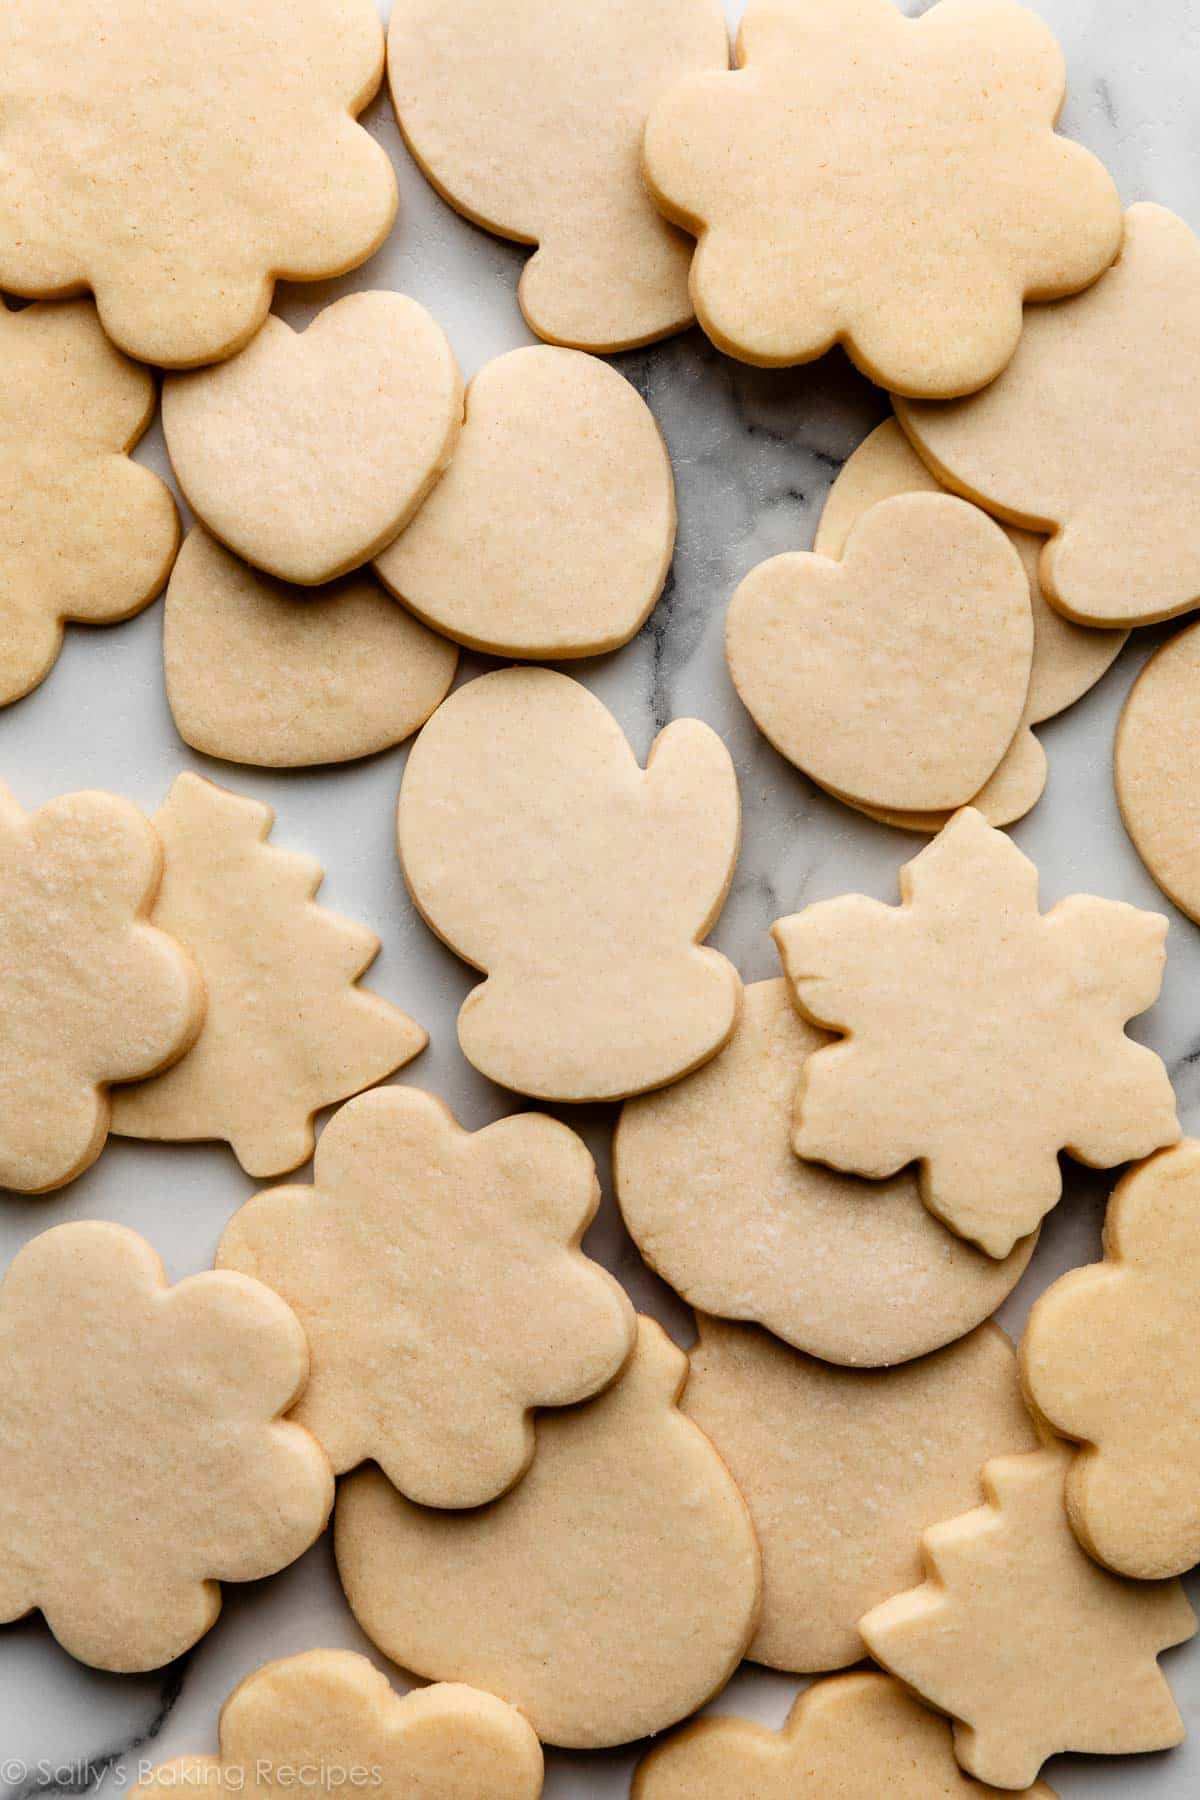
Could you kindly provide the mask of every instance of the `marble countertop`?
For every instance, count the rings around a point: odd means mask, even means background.
[[[764,556],[810,545],[823,498],[841,462],[885,411],[884,399],[838,354],[796,371],[759,371],[729,361],[696,331],[615,360],[653,408],[671,446],[681,516],[674,570],[658,608],[633,644],[607,658],[571,666],[618,716],[640,756],[671,717],[700,716],[722,733],[736,760],[746,821],[738,875],[713,940],[751,980],[778,973],[768,925],[802,904],[853,889],[894,901],[897,869],[924,841],[874,825],[817,791],[763,742],[731,691],[722,653],[723,613],[737,581]],[[178,741],[165,702],[161,669],[161,607],[128,624],[70,631],[57,668],[30,698],[0,713],[0,772],[27,807],[79,785],[111,788],[154,810],[177,771],[189,766],[277,808],[276,843],[314,852],[328,869],[322,899],[377,929],[385,947],[368,980],[428,1026],[432,1047],[402,1078],[440,1092],[472,1128],[513,1109],[512,1100],[466,1066],[456,1046],[454,1016],[473,978],[418,920],[395,862],[393,818],[404,750],[338,769],[275,774],[206,761]],[[148,1760],[214,1748],[218,1707],[235,1683],[265,1660],[320,1645],[368,1649],[340,1594],[327,1535],[301,1562],[271,1581],[227,1589],[222,1619],[192,1653],[166,1671],[143,1677],[104,1676],[78,1666],[58,1648],[38,1616],[0,1631],[0,1795],[115,1793]],[[1138,632],[1101,683],[1068,713],[1039,728],[1051,770],[1045,797],[1012,834],[1041,869],[1044,904],[1081,889],[1171,914],[1164,997],[1134,1027],[1169,1063],[1186,1129],[1200,1133],[1200,930],[1168,905],[1143,869],[1122,831],[1110,778],[1113,729],[1127,690],[1146,656],[1174,627]],[[1035,0],[1065,47],[1071,83],[1063,127],[1106,160],[1126,202],[1154,198],[1200,226],[1200,6],[1190,0]],[[280,290],[276,308],[297,325],[344,291],[373,285],[414,294],[443,322],[468,377],[489,357],[529,340],[514,295],[525,253],[467,225],[436,197],[410,161],[383,95],[363,121],[393,157],[401,185],[401,213],[388,245],[343,282]],[[5,1197],[0,1212],[0,1265],[38,1230],[92,1216],[131,1224],[154,1242],[174,1279],[208,1266],[223,1225],[253,1187],[223,1146],[158,1147],[115,1140],[84,1178],[48,1198]],[[1200,1637],[1163,1660],[1193,1738],[1169,1755],[1115,1759],[1057,1757],[1044,1773],[1065,1800],[1118,1795],[1174,1800],[1200,1792]],[[1035,1295],[1068,1266],[1095,1259],[1108,1178],[1073,1169],[1029,1271],[999,1317],[1015,1333]],[[587,1243],[684,1345],[693,1335],[689,1311],[644,1269],[621,1225],[606,1181],[606,1203]],[[638,1753],[547,1754],[547,1800],[620,1800]],[[799,1682],[744,1666],[715,1707],[781,1723]],[[575,1114],[606,1178],[612,1107]],[[138,456],[168,472],[157,427]],[[465,656],[460,680],[484,665]]]

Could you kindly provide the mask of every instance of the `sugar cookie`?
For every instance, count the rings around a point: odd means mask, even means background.
[[[628,641],[640,628],[662,591],[674,549],[676,514],[671,463],[655,419],[636,389],[608,364],[576,351],[537,345],[516,350],[487,363],[469,386],[463,435],[451,467],[407,530],[375,560],[377,571],[396,597],[434,628],[475,649],[506,656],[565,659],[609,651]]]
[[[1022,1400],[1016,1359],[1004,1332],[990,1322],[937,1354],[891,1369],[868,1371],[836,1368],[798,1353],[757,1327],[701,1317],[682,1409],[712,1441],[745,1497],[763,1554],[764,1598],[759,1627],[747,1653],[751,1660],[791,1672],[808,1673],[846,1666],[866,1654],[856,1622],[868,1608],[921,1578],[919,1539],[923,1528],[981,1500],[978,1470],[991,1456],[1037,1448],[1038,1440]]]
[[[333,1480],[326,1458],[307,1431],[281,1420],[307,1379],[304,1332],[284,1302],[260,1284],[233,1273],[202,1272],[170,1288],[158,1256],[138,1234],[115,1224],[90,1222],[57,1226],[24,1246],[0,1285],[0,1433],[8,1458],[0,1505],[0,1621],[12,1621],[38,1608],[67,1652],[94,1667],[124,1672],[153,1669],[176,1658],[211,1628],[220,1610],[220,1581],[258,1580],[298,1558],[322,1532],[333,1502]]]
[[[311,1379],[293,1416],[318,1438],[338,1474],[372,1458],[399,1490],[426,1506],[473,1507],[494,1499],[520,1479],[534,1455],[533,1406],[567,1405],[586,1399],[615,1378],[634,1345],[634,1314],[620,1284],[579,1249],[601,1197],[592,1160],[580,1138],[559,1122],[534,1114],[509,1117],[471,1134],[438,1099],[414,1089],[392,1088],[358,1096],[332,1118],[317,1147],[312,1187],[277,1188],[254,1196],[232,1219],[221,1240],[216,1266],[236,1268],[276,1289],[296,1312],[309,1338]]]
[[[91,303],[39,304],[11,311],[0,297],[0,355],[4,370],[0,403],[0,706],[22,697],[46,676],[60,653],[66,619],[100,623],[125,619],[146,606],[164,584],[179,541],[174,501],[163,481],[127,456],[147,428],[156,406],[151,373],[132,364],[107,341]]]
[[[797,1157],[790,1146],[791,1110],[800,1066],[827,1038],[798,1014],[782,978],[747,985],[734,1035],[714,1059],[681,1082],[625,1104],[614,1139],[613,1164],[617,1196],[626,1225],[646,1262],[699,1311],[758,1322],[798,1348],[835,1363],[870,1366],[903,1362],[962,1336],[994,1311],[1025,1272],[1037,1235],[1022,1239],[1002,1262],[953,1236],[924,1208],[911,1172],[872,1185]]]
[[[195,1048],[164,1076],[121,1090],[114,1102],[113,1129],[123,1135],[173,1141],[225,1139],[249,1174],[266,1178],[295,1168],[312,1154],[314,1113],[382,1079],[416,1055],[428,1041],[424,1030],[400,1010],[356,984],[380,947],[373,931],[323,910],[313,899],[324,873],[314,860],[267,844],[274,814],[269,807],[218,787],[189,772],[179,775],[154,820],[165,849],[165,873],[153,917],[193,953],[208,986],[208,1012]]]
[[[992,825],[1003,826],[1023,816],[1039,800],[1046,781],[1046,759],[1031,727],[1066,709],[1092,687],[1108,669],[1128,637],[1127,631],[1099,631],[1074,624],[1050,607],[1042,593],[1037,570],[1043,540],[1012,525],[1006,528],[1028,577],[1033,621],[1033,656],[1028,691],[1021,726],[1000,763],[971,802]],[[852,454],[833,483],[820,518],[813,547],[815,554],[840,559],[853,525],[875,504],[900,493],[944,491],[915,451],[893,417],[876,428]],[[908,813],[870,807],[869,815],[906,830],[937,832],[948,820],[948,812]]]
[[[1195,1295],[1200,1256],[1200,1143],[1190,1139],[1140,1165],[1119,1181],[1108,1204],[1102,1264],[1072,1270],[1038,1298],[1021,1343],[1022,1371],[1032,1402],[1052,1426],[1080,1443],[1066,1483],[1068,1508],[1075,1532],[1090,1553],[1118,1573],[1146,1580],[1180,1574],[1200,1561],[1200,1384],[1195,1355]]]
[[[1156,1657],[1161,1651],[1193,1637],[1198,1623],[1179,1583],[1136,1584],[1117,1579],[1087,1557],[1070,1530],[1062,1494],[1068,1454],[1058,1445],[989,1462],[982,1475],[987,1504],[924,1532],[925,1583],[872,1609],[859,1624],[872,1655],[922,1698],[953,1718],[957,1761],[978,1779],[1011,1789],[1031,1785],[1045,1759],[1061,1750],[1117,1755],[1166,1748],[1183,1741],[1184,1727]]]
[[[324,308],[301,334],[273,314],[242,352],[217,367],[168,376],[163,389],[163,428],[173,469],[188,503],[212,533],[241,557],[281,579],[312,587],[330,580],[368,561],[403,529],[449,463],[461,427],[463,396],[462,378],[445,334],[424,307],[397,292],[355,292]]]
[[[351,1606],[366,1633],[392,1660],[428,1678],[468,1679],[518,1705],[545,1743],[597,1749],[649,1735],[692,1713],[725,1684],[753,1635],[760,1599],[760,1556],[743,1500],[709,1441],[675,1407],[686,1376],[686,1359],[653,1321],[641,1319],[633,1358],[616,1385],[584,1406],[539,1418],[537,1455],[520,1485],[487,1509],[463,1514],[415,1508],[374,1469],[349,1476],[339,1491],[334,1533],[339,1571]]]
[[[1118,263],[1085,296],[1029,311],[1019,351],[1001,379],[979,395],[946,407],[896,403],[900,422],[942,480],[1017,524],[1053,534],[1041,553],[1040,584],[1052,605],[1081,624],[1135,626],[1189,611],[1200,603],[1200,478],[1193,423],[1200,401],[1200,243],[1183,221],[1163,207],[1138,203],[1126,213],[1124,243]]]
[[[135,806],[114,795],[89,790],[61,796],[27,816],[0,783],[0,1187],[38,1193],[63,1186],[97,1160],[110,1128],[110,1084],[152,1074],[184,1054],[197,1036],[204,1010],[204,988],[181,944],[146,921],[159,887],[163,856],[155,832]]]
[[[87,286],[94,291],[105,331],[128,354],[164,367],[187,367],[227,356],[249,341],[268,313],[275,279],[315,280],[341,274],[363,262],[386,238],[396,211],[396,184],[387,154],[354,121],[380,87],[384,38],[372,0],[191,0],[185,11],[151,0],[109,0],[101,34],[93,10],[77,1],[7,0],[0,16],[0,144],[6,175],[0,203],[0,287],[19,294],[56,296]]]
[[[207,755],[258,766],[293,767],[344,761],[374,753],[405,740],[427,719],[451,687],[458,660],[457,648],[402,611],[366,570],[316,591],[281,583],[246,566],[198,525],[187,535],[165,596],[163,649],[167,697],[182,739]]]
[[[388,75],[393,101],[408,147],[439,194],[465,216],[504,237],[539,246],[523,273],[518,296],[528,325],[542,338],[591,350],[614,351],[653,341],[692,323],[688,291],[689,241],[659,216],[646,193],[640,170],[641,137],[649,105],[675,78],[694,70],[728,69],[729,35],[717,0],[607,0],[605,7],[566,7],[557,0],[529,0],[515,8],[492,0],[395,0],[388,37]]]
[[[947,495],[907,493],[870,507],[850,533],[840,561],[809,553],[784,553],[760,564],[739,584],[726,617],[726,656],[735,688],[760,729],[780,753],[834,793],[868,804],[907,811],[953,807],[970,799],[997,768],[1021,722],[1030,680],[1033,628],[1028,582],[1014,547],[986,514]]]
[[[459,1039],[466,1058],[494,1081],[535,1097],[563,1101],[616,1099],[669,1082],[709,1059],[728,1037],[736,1018],[741,984],[732,966],[714,950],[698,947],[720,912],[736,860],[740,808],[733,762],[718,735],[697,720],[677,720],[658,735],[643,771],[615,720],[585,686],[549,669],[512,668],[487,675],[454,692],[426,725],[409,755],[399,802],[398,846],[410,893],[427,922],[460,957],[488,974],[459,1011]]]
[[[166,1795],[195,1790],[264,1797],[298,1784],[286,1772],[311,1769],[339,1787],[376,1789],[387,1800],[539,1800],[543,1790],[543,1759],[539,1742],[521,1715],[492,1696],[452,1683],[420,1689],[401,1697],[365,1657],[349,1651],[318,1649],[267,1664],[242,1681],[221,1708],[218,1755],[186,1755],[152,1769],[135,1783],[137,1794]]]
[[[1061,1198],[1060,1149],[1093,1167],[1110,1167],[1179,1140],[1172,1084],[1159,1057],[1124,1034],[1123,1025],[1158,996],[1165,960],[1166,918],[1106,899],[1076,894],[1039,913],[1037,870],[1012,842],[967,807],[900,874],[900,908],[854,894],[815,905],[771,928],[796,999],[812,1022],[846,1034],[842,1042],[817,1050],[802,1066],[792,1138],[797,1154],[878,1178],[918,1160],[922,1199],[945,1224],[995,1257],[1005,1256]]]
[[[1147,870],[1165,894],[1192,919],[1200,921],[1200,725],[1200,625],[1190,625],[1158,649],[1144,667],[1128,695],[1118,724],[1114,746],[1115,787],[1124,825]]]
[[[863,1800],[991,1800],[1011,1800],[1011,1796],[962,1774],[955,1761],[951,1728],[887,1676],[863,1672],[816,1682],[798,1697],[781,1732],[731,1716],[709,1717],[683,1727],[647,1755],[634,1776],[631,1800]],[[1025,1800],[1057,1800],[1053,1790],[1041,1782],[1021,1791]]]
[[[698,237],[690,288],[700,323],[721,350],[768,367],[809,361],[840,341],[871,379],[898,392],[943,396],[971,392],[995,377],[1011,357],[1020,337],[1023,300],[1074,292],[1096,279],[1118,253],[1121,207],[1112,181],[1094,155],[1053,133],[1066,90],[1062,52],[1045,24],[1010,0],[944,0],[919,19],[907,19],[890,0],[755,0],[741,22],[734,74],[696,73],[681,79],[651,108],[643,146],[646,181],[663,212]]]

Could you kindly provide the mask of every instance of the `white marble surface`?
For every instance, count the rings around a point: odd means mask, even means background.
[[[694,332],[617,361],[656,411],[672,451],[681,505],[678,550],[668,591],[637,641],[610,658],[572,667],[616,712],[641,755],[668,718],[696,714],[723,732],[737,761],[746,817],[739,873],[714,940],[751,979],[776,972],[768,924],[807,901],[855,889],[893,900],[897,867],[919,842],[874,825],[817,792],[763,743],[733,696],[720,652],[724,609],[738,578],[769,553],[809,546],[822,499],[840,462],[882,412],[882,399],[837,356],[796,372],[757,372],[724,359]],[[178,742],[163,698],[159,606],[130,623],[106,629],[71,628],[59,665],[34,696],[0,714],[0,773],[27,806],[80,784],[112,787],[153,810],[177,770],[190,766],[277,807],[276,842],[316,852],[328,870],[323,898],[377,928],[385,944],[371,981],[430,1028],[432,1047],[404,1077],[441,1092],[472,1127],[511,1109],[511,1102],[468,1069],[457,1050],[453,1019],[471,978],[415,917],[393,853],[393,812],[404,752],[341,769],[276,775],[205,762]],[[138,1759],[211,1748],[221,1698],[261,1661],[316,1645],[366,1646],[340,1596],[327,1539],[291,1570],[269,1582],[227,1590],[223,1618],[197,1649],[168,1672],[134,1679],[95,1675],[70,1661],[37,1618],[0,1630],[0,1791],[12,1800],[34,1793],[115,1792]],[[1124,693],[1165,627],[1138,634],[1096,690],[1040,733],[1051,763],[1047,795],[1013,835],[1040,866],[1046,903],[1079,888],[1172,912],[1164,998],[1135,1028],[1171,1065],[1186,1126],[1200,1131],[1200,930],[1167,906],[1138,862],[1120,826],[1111,784],[1109,748]],[[1200,224],[1200,0],[1038,0],[1067,51],[1072,86],[1063,124],[1109,162],[1126,202],[1153,197]],[[363,271],[326,287],[280,291],[279,309],[299,323],[336,294],[365,284],[403,290],[426,302],[445,325],[468,376],[493,354],[529,340],[513,296],[525,253],[468,226],[437,199],[408,159],[383,96],[365,120],[395,160],[403,197],[392,239]],[[0,1265],[37,1231],[57,1222],[95,1216],[129,1223],[152,1239],[175,1278],[208,1266],[223,1224],[253,1186],[223,1147],[172,1148],[113,1142],[86,1177],[49,1198],[0,1201]],[[1046,1771],[1065,1800],[1114,1795],[1171,1800],[1200,1792],[1200,1639],[1164,1660],[1194,1737],[1170,1755],[1125,1759],[1059,1758]],[[1001,1316],[1016,1331],[1034,1294],[1068,1266],[1094,1258],[1107,1179],[1078,1173],[1048,1225],[1031,1270]],[[588,1243],[685,1344],[692,1328],[685,1308],[643,1270],[608,1198]],[[635,1751],[595,1756],[548,1754],[549,1800],[616,1800],[627,1793]],[[781,1721],[798,1683],[745,1667],[716,1705]],[[612,1109],[592,1109],[582,1124],[605,1171]],[[138,454],[166,472],[157,431]],[[462,678],[483,665],[464,658]]]

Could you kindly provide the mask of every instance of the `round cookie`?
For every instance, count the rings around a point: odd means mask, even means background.
[[[1192,624],[1160,647],[1146,664],[1128,695],[1118,724],[1114,746],[1114,772],[1116,791],[1124,825],[1143,863],[1164,893],[1190,918],[1200,921],[1200,624]]]

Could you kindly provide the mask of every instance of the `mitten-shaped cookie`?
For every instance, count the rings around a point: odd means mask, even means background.
[[[428,1040],[423,1030],[403,1012],[356,984],[380,947],[374,932],[323,910],[313,899],[324,873],[313,859],[276,849],[266,842],[274,818],[271,809],[185,772],[177,778],[155,820],[165,851],[165,870],[153,917],[192,952],[207,984],[208,1007],[201,1036],[185,1058],[160,1078],[121,1090],[114,1103],[114,1130],[123,1135],[177,1141],[224,1139],[250,1175],[274,1176],[298,1166],[313,1152],[315,1112],[379,1081],[416,1055]]]
[[[152,375],[124,358],[105,337],[94,306],[84,301],[10,309],[0,300],[0,520],[0,705],[21,697],[45,677],[60,653],[65,619],[99,623],[127,618],[148,604],[165,582],[179,540],[174,500],[160,478],[128,457],[154,415],[155,391]]]
[[[244,1680],[226,1700],[219,1718],[219,1755],[185,1755],[149,1771],[137,1782],[138,1792],[160,1797],[192,1789],[264,1797],[296,1784],[297,1770],[319,1771],[323,1786],[375,1789],[386,1800],[540,1800],[544,1763],[538,1739],[520,1714],[492,1696],[454,1683],[419,1689],[402,1697],[366,1658],[350,1651],[317,1649],[265,1665]]]
[[[339,1474],[370,1457],[400,1490],[424,1505],[466,1507],[492,1500],[519,1479],[534,1454],[532,1407],[580,1402],[614,1379],[633,1346],[635,1316],[619,1284],[578,1247],[599,1203],[599,1187],[588,1149],[565,1125],[532,1113],[500,1120],[473,1134],[462,1129],[442,1102],[416,1089],[394,1088],[362,1095],[339,1110],[320,1137],[311,1187],[284,1187],[256,1195],[233,1217],[222,1238],[216,1262],[261,1279],[288,1300],[307,1331],[312,1361],[310,1381],[293,1416],[315,1433]]]
[[[1183,1741],[1184,1727],[1156,1658],[1161,1651],[1193,1636],[1197,1621],[1179,1583],[1130,1583],[1105,1572],[1082,1551],[1069,1527],[1062,1490],[1069,1453],[1055,1445],[1027,1455],[993,1460],[982,1472],[987,1505],[926,1531],[922,1541],[929,1576],[923,1585],[873,1608],[859,1624],[871,1654],[921,1697],[953,1718],[955,1751],[961,1765],[980,1780],[1011,1789],[1029,1785],[1048,1756],[1066,1750],[1113,1754],[1162,1749]]]
[[[695,1711],[725,1683],[750,1641],[760,1604],[758,1547],[740,1494],[709,1441],[676,1407],[688,1364],[655,1323],[642,1318],[633,1359],[611,1389],[582,1407],[539,1418],[537,1456],[518,1487],[486,1509],[460,1513],[435,1512],[412,1506],[375,1469],[355,1474],[341,1485],[336,1516],[337,1564],[350,1604],[367,1635],[397,1663],[431,1679],[468,1680],[518,1706],[545,1742],[584,1749],[620,1744],[657,1731]]]
[[[170,1287],[158,1257],[142,1237],[113,1223],[59,1225],[25,1246],[0,1285],[0,1433],[9,1461],[0,1498],[0,1620],[13,1620],[39,1608],[62,1646],[83,1662],[114,1671],[148,1670],[173,1660],[209,1630],[220,1611],[220,1582],[258,1580],[298,1558],[323,1530],[334,1498],[330,1464],[308,1431],[281,1419],[303,1389],[308,1367],[304,1333],[286,1304],[261,1284],[233,1272],[204,1272]]]
[[[30,1193],[60,1187],[96,1161],[111,1127],[110,1085],[154,1073],[185,1053],[197,1034],[204,1011],[204,989],[192,961],[174,938],[147,921],[161,881],[162,851],[153,827],[132,804],[111,794],[87,791],[61,796],[27,816],[0,783],[0,1185]]]
[[[659,734],[643,772],[616,721],[585,687],[556,672],[515,667],[482,677],[453,694],[426,725],[409,755],[398,808],[399,852],[413,898],[432,930],[489,978],[469,995],[459,1015],[459,1040],[468,1059],[487,1076],[522,1093],[563,1102],[620,1098],[673,1080],[712,1056],[731,1032],[739,1001],[739,977],[724,957],[699,945],[719,914],[736,860],[739,826],[737,783],[729,753],[711,728],[695,720],[676,721]]]
[[[917,1160],[924,1203],[949,1226],[995,1257],[1005,1256],[1061,1197],[1060,1149],[1094,1167],[1109,1167],[1178,1140],[1179,1129],[1170,1079],[1158,1056],[1125,1036],[1124,1024],[1157,998],[1164,964],[1165,918],[1120,903],[1083,895],[1068,896],[1044,916],[1038,909],[1038,871],[1007,837],[966,808],[900,874],[900,908],[855,895],[818,904],[772,927],[797,1003],[814,1022],[844,1033],[843,1041],[814,1052],[799,1075],[793,1143],[798,1154],[879,1178]]]
[[[1075,292],[1099,276],[1119,248],[1120,210],[1114,185],[1096,157],[1053,132],[1066,87],[1062,53],[1047,27],[1014,0],[943,0],[918,19],[908,18],[889,0],[753,0],[739,28],[736,72],[686,75],[651,110],[643,145],[649,189],[666,215],[699,237],[690,287],[701,324],[721,349],[766,366],[805,362],[841,341],[871,379],[902,393],[943,396],[970,393],[995,377],[1011,357],[1021,333],[1022,301]]]
[[[1196,1300],[1200,1285],[1200,1143],[1189,1140],[1135,1168],[1117,1184],[1107,1208],[1103,1264],[1070,1271],[1041,1296],[1031,1313],[1021,1345],[1022,1368],[1030,1400],[1053,1427],[1080,1442],[1067,1482],[1067,1502],[1074,1531],[1091,1554],[1120,1574],[1148,1580],[1178,1574],[1200,1561],[1200,1373],[1196,1358]]]

